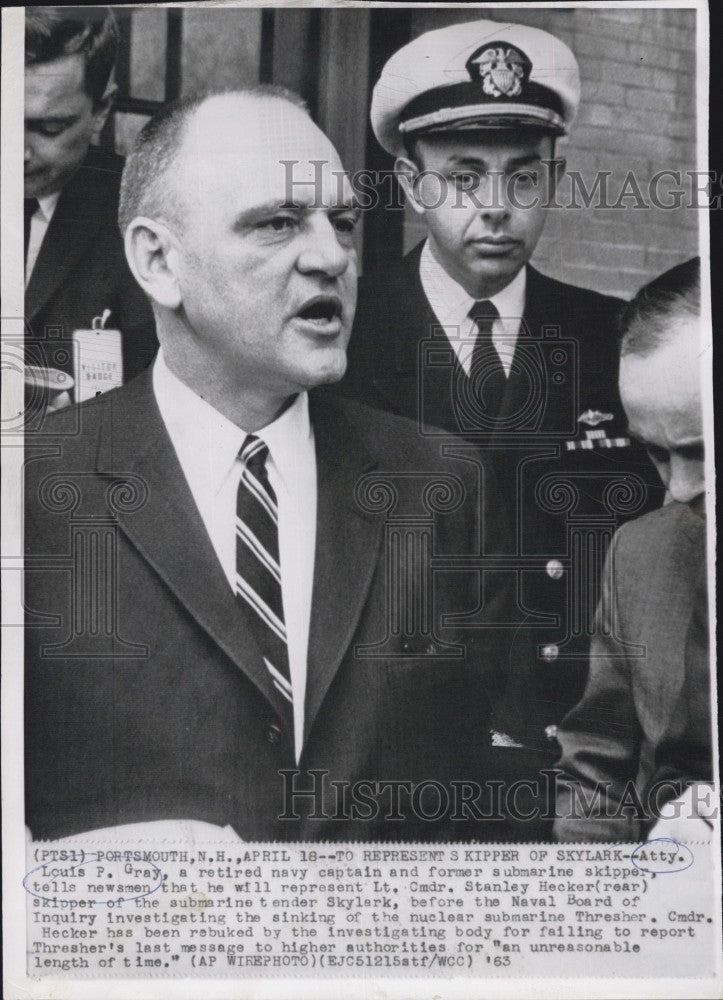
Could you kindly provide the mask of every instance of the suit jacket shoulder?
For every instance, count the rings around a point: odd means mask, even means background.
[[[400,470],[429,467],[432,471],[454,463],[442,458],[433,437],[427,437],[416,421],[409,418],[380,410],[360,401],[338,397],[333,393],[323,392],[324,409],[320,413],[324,418],[343,419],[351,425],[360,441],[381,465],[393,470]]]
[[[705,561],[705,521],[692,512],[688,505],[672,502],[624,525],[617,532],[613,543],[614,577],[621,611],[628,623],[626,627],[630,641],[638,641],[644,630],[655,629],[654,622],[663,620],[671,603],[681,604],[681,595],[692,595],[696,579]]]
[[[127,264],[117,218],[123,159],[112,152],[91,146],[84,161],[63,189],[39,251],[25,294],[25,314],[30,330],[27,342],[41,346],[30,348],[34,363],[47,364],[72,374],[68,343],[74,330],[89,328],[94,317],[110,309],[108,327],[120,329],[122,336],[124,378],[125,382],[147,367],[157,348],[154,320],[149,302],[133,277]],[[59,326],[63,336],[47,343],[46,329]]]
[[[615,296],[605,294],[580,286],[570,284],[544,274],[532,266],[528,266],[528,284],[527,288],[529,299],[539,294],[545,299],[558,302],[566,302],[570,311],[576,311],[582,308],[591,308],[600,312],[614,315],[621,307],[623,300]]]
[[[560,281],[543,274],[528,265],[525,314],[524,318],[532,334],[539,334],[539,329],[546,326],[559,327],[562,338],[573,337],[577,342],[583,367],[600,368],[601,373],[617,372],[618,359],[617,340],[617,318],[623,303],[621,299]]]

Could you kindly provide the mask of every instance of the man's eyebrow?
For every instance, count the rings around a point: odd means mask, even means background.
[[[514,158],[509,161],[508,166],[515,167],[525,166],[530,164],[542,162],[542,158],[539,153],[530,153],[532,154],[527,154],[521,157]]]
[[[486,161],[479,156],[469,155],[462,155],[452,154],[448,161],[448,166],[453,166],[474,167],[482,169],[487,169],[488,165]]]
[[[286,210],[301,211],[305,207],[301,204],[281,199],[271,199],[265,202],[260,202],[241,209],[238,213],[233,225],[240,225],[249,219],[252,219],[276,212]]]
[[[448,162],[450,166],[474,167],[480,169],[485,170],[489,169],[489,163],[481,157],[474,155],[459,155],[453,154],[450,158]],[[531,153],[510,159],[507,163],[505,167],[518,167],[541,162],[542,158],[539,153]]]
[[[26,125],[39,123],[46,124],[61,124],[73,122],[79,117],[78,115],[60,116],[54,116],[28,117],[24,119]]]
[[[315,208],[313,200],[305,201],[298,201],[278,199],[271,200],[242,209],[238,214],[233,224],[235,228],[241,227],[250,220],[261,218],[279,211],[289,211],[299,213],[305,213]],[[329,205],[324,207],[326,211],[336,214],[347,212],[359,214],[361,210],[359,204],[358,199],[355,195],[347,200]]]

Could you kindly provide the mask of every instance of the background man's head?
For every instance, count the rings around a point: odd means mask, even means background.
[[[621,318],[621,347],[620,392],[628,418],[631,434],[645,444],[672,499],[700,506],[704,493],[704,446],[702,418],[700,356],[700,260],[696,258],[673,268],[642,288],[625,308]]]
[[[238,397],[282,400],[294,393],[341,378],[346,366],[346,351],[356,300],[356,259],[353,236],[358,214],[348,179],[330,141],[312,121],[299,98],[277,88],[259,87],[187,100],[165,109],[143,129],[123,171],[119,217],[129,263],[137,280],[152,300],[161,343],[171,370],[223,412]]]
[[[112,76],[118,48],[118,33],[114,17],[108,8],[39,8],[26,8],[25,35],[25,148],[24,153],[25,197],[41,197],[61,190],[82,163],[91,141],[101,130],[110,109],[115,91]]]
[[[426,33],[396,52],[385,66],[372,98],[371,122],[380,144],[395,157],[397,173],[410,205],[427,226],[431,251],[445,270],[475,298],[489,297],[505,287],[531,257],[543,228],[546,210],[564,161],[552,166],[555,136],[565,135],[576,113],[580,93],[579,72],[573,53],[558,39],[548,33],[521,25],[484,20],[455,25]]]

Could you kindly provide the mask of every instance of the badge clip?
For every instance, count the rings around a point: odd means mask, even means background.
[[[91,326],[92,330],[103,330],[107,321],[111,314],[111,310],[106,307],[101,316],[97,316],[92,319]]]

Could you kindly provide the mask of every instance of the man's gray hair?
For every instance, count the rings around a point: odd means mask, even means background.
[[[622,310],[619,322],[621,356],[634,355],[646,357],[671,338],[671,320],[687,317],[699,318],[701,309],[700,258],[695,257],[670,269],[640,289],[636,295]]]

